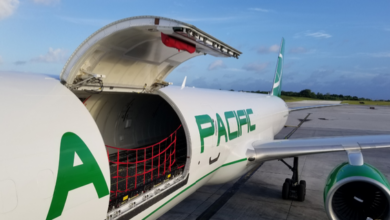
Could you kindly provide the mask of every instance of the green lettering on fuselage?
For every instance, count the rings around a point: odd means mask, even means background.
[[[239,121],[237,121],[236,115],[234,111],[229,111],[224,113],[226,122],[227,123],[228,131],[229,140],[232,140],[238,137],[239,131],[239,127],[238,123],[237,124],[238,126],[237,125],[238,130],[233,132],[232,132],[230,127],[231,127],[229,122],[228,119],[233,118],[235,118],[237,123]]]
[[[256,129],[256,125],[251,123],[250,116],[253,112],[252,109],[245,109],[247,110],[230,111],[224,112],[225,119],[227,127],[227,131],[224,122],[221,117],[218,113],[216,115],[217,125],[217,142],[216,146],[219,146],[221,137],[224,136],[226,142],[230,141],[239,137],[242,136],[242,128],[245,124],[247,127],[247,133],[254,131]],[[196,121],[199,132],[201,145],[201,153],[203,153],[205,144],[204,141],[205,138],[215,135],[214,121],[209,115],[205,114],[206,115],[201,115],[195,116]],[[233,119],[234,118],[237,124],[237,131],[232,131],[230,126],[229,119]],[[202,129],[202,125],[206,125],[208,127],[203,128]],[[208,126],[205,124],[211,124],[211,126]]]
[[[253,113],[252,109],[247,109],[246,112],[247,112],[248,122],[248,132],[254,131],[256,129],[256,125],[254,123],[252,126],[249,115],[252,114],[253,114]]]
[[[97,162],[89,149],[79,136],[73,133],[67,132],[62,136],[60,148],[59,162],[57,178],[52,200],[46,220],[50,220],[61,216],[66,202],[69,191],[79,188],[92,183],[94,186],[99,199],[109,194],[108,187],[100,168]],[[78,155],[82,163],[77,166],[73,166],[76,153]]]
[[[201,153],[205,152],[204,151],[204,140],[205,138],[213,135],[215,130],[214,125],[212,118],[209,115],[205,114],[207,115],[203,115],[195,116],[195,117],[200,135],[201,147]],[[211,126],[210,127],[202,128],[201,124],[209,124],[210,122]]]
[[[222,136],[226,137],[225,138],[225,142],[228,142],[227,134],[226,133],[226,129],[224,124],[219,114],[217,112],[216,116],[217,120],[218,132],[218,137],[217,146],[219,146],[220,142],[221,135]]]
[[[242,134],[242,127],[243,125],[247,125],[248,124],[247,119],[247,115],[245,110],[238,110],[237,113],[237,117],[239,121],[239,129],[240,127],[239,132],[240,132],[239,135],[240,137]],[[241,116],[245,116],[244,120],[243,118],[242,120]]]

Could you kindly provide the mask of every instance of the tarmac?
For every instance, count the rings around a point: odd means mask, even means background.
[[[300,179],[306,180],[307,185],[306,200],[302,202],[281,199],[282,184],[286,178],[291,178],[292,173],[281,161],[274,161],[266,162],[256,170],[239,179],[220,185],[204,186],[159,218],[160,220],[209,219],[216,220],[233,219],[312,220],[328,220],[324,209],[323,192],[326,180],[331,170],[343,162],[348,160],[345,152],[321,154],[300,157],[299,164],[299,171]],[[291,135],[289,139],[317,137],[390,134],[390,106],[374,106],[374,110],[367,105],[343,105],[343,106],[320,108],[291,112],[285,127],[275,138],[283,140],[304,118],[308,116],[307,120]],[[390,180],[390,149],[363,150],[364,161],[376,167]],[[320,102],[296,102],[287,104],[291,107],[325,104]],[[292,159],[285,160],[292,165]]]

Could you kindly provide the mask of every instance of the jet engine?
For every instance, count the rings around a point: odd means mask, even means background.
[[[328,177],[324,191],[324,197],[325,207],[327,214],[330,219],[360,219],[364,220],[383,219],[390,219],[390,187],[389,183],[384,175],[374,167],[368,164],[365,164],[361,166],[354,166],[344,162],[333,170]]]

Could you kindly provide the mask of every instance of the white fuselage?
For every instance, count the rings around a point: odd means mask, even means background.
[[[61,139],[65,133],[71,132],[79,136],[91,152],[101,170],[107,186],[110,186],[110,174],[104,138],[96,122],[88,109],[88,99],[85,105],[69,90],[58,81],[44,76],[8,75],[0,75],[0,100],[2,104],[0,131],[2,141],[0,159],[0,219],[47,219],[56,185],[59,164]],[[284,125],[288,116],[288,108],[280,98],[267,95],[193,88],[183,88],[170,86],[157,91],[156,95],[161,96],[174,110],[180,119],[186,135],[187,147],[187,159],[183,175],[188,175],[188,183],[136,215],[135,219],[155,219],[164,213],[203,185],[224,183],[238,177],[254,166],[247,161],[247,151],[251,149],[251,143],[255,140],[272,141],[274,136]],[[63,211],[56,219],[106,219],[109,196],[98,197],[93,184],[86,185],[69,191]],[[227,131],[226,136],[219,136],[217,113],[219,115]],[[206,129],[214,126],[213,134],[203,138],[203,150],[200,129]],[[203,116],[208,115],[215,124],[207,123],[199,124],[195,116]],[[248,123],[239,126],[240,117],[229,119],[229,114],[238,115],[242,112],[247,114],[240,119]],[[217,147],[218,137],[221,141]]]

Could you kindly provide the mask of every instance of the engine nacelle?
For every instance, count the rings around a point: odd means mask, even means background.
[[[365,164],[361,166],[353,166],[348,163],[343,163],[333,170],[328,177],[324,192],[324,201],[327,214],[330,219],[360,219],[364,220],[375,219],[390,219],[390,185],[385,176],[374,167],[368,164]]]

